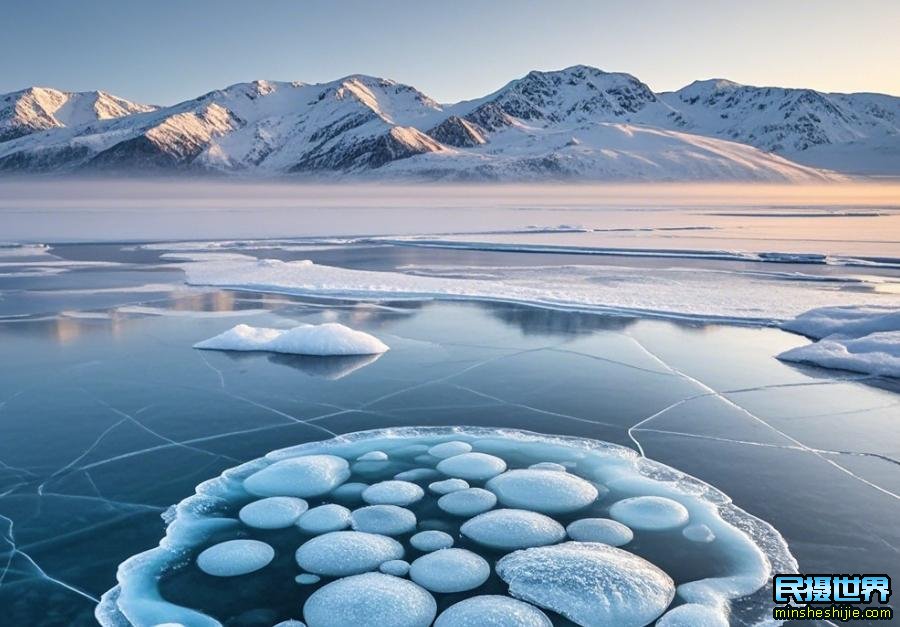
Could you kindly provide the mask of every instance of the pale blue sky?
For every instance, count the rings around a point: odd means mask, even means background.
[[[3,0],[3,35],[0,39],[0,93],[35,84],[70,90],[102,89],[140,102],[171,104],[229,84],[260,78],[322,82],[356,72],[377,75],[414,85],[443,103],[484,95],[532,69],[556,69],[579,63],[632,73],[658,91],[678,88],[695,79],[722,77],[750,84],[809,87],[829,91],[878,91],[900,95],[900,0],[761,0],[742,2],[723,0],[669,0],[515,2],[458,0],[430,1],[207,0]]]

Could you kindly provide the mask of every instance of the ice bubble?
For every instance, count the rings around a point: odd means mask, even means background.
[[[438,506],[443,510],[454,515],[467,517],[482,513],[494,507],[497,502],[497,498],[495,494],[487,490],[479,488],[469,488],[463,490],[452,492],[441,497],[438,501]]]
[[[362,501],[362,492],[370,486],[366,483],[352,482],[340,485],[331,493],[331,497],[342,502],[351,503]]]
[[[315,584],[319,582],[321,578],[317,575],[312,574],[308,573],[305,573],[298,575],[294,578],[295,582],[301,585],[311,585]]]
[[[533,464],[529,466],[529,469],[543,470],[547,470],[561,472],[567,472],[567,469],[564,465],[553,462],[538,462],[540,463]]]
[[[687,539],[693,542],[702,543],[709,543],[715,540],[715,534],[706,524],[693,524],[686,527],[682,530],[682,535]]]
[[[511,509],[501,509],[487,512],[474,517],[461,526],[460,532],[480,544],[499,549],[512,550],[553,544],[564,539],[566,530],[556,521],[544,515],[531,511]]]
[[[597,543],[568,542],[559,545],[522,550],[503,557],[496,565],[497,574],[508,584],[511,595],[558,613],[579,625],[589,625],[593,627],[641,627],[650,623],[664,612],[674,597],[675,589],[673,581],[666,573],[642,558],[620,549]]]
[[[469,598],[452,605],[440,614],[435,622],[433,627],[552,627],[552,622],[542,611],[527,603],[506,596],[496,595],[483,595]]]
[[[290,458],[277,462],[249,476],[243,483],[245,489],[252,494],[259,496],[291,496],[304,498],[319,496],[329,492],[345,481],[350,475],[349,465],[345,459],[332,455],[311,455],[302,457]]]
[[[656,623],[656,627],[728,627],[729,623],[726,615],[720,610],[705,605],[689,603],[677,607],[665,613]]]
[[[565,529],[572,540],[584,542],[596,542],[618,547],[631,542],[633,538],[633,531],[625,525],[614,520],[601,518],[585,518],[570,523]]]
[[[245,524],[251,527],[262,529],[274,529],[285,528],[293,525],[308,508],[307,502],[303,499],[292,497],[269,497],[249,503],[239,510],[239,518]]]
[[[280,622],[272,627],[307,627],[303,622],[291,619],[284,621]]]
[[[428,486],[430,490],[437,494],[445,495],[455,491],[463,490],[469,488],[469,484],[465,480],[459,479],[445,479],[447,480],[437,481],[432,483]]]
[[[423,552],[429,552],[452,547],[454,543],[453,537],[446,532],[435,530],[426,530],[413,535],[410,539],[410,544],[416,549]]]
[[[428,449],[428,454],[439,459],[443,459],[466,453],[472,451],[472,447],[469,443],[460,441],[451,441],[435,445]]]
[[[417,521],[414,513],[409,510],[393,505],[373,505],[354,510],[351,515],[351,525],[354,530],[391,536],[405,534],[415,529]]]
[[[386,461],[390,458],[385,452],[381,451],[370,451],[356,458],[357,461]]]
[[[256,571],[266,566],[274,559],[275,551],[270,545],[260,541],[243,539],[222,542],[212,546],[201,552],[197,558],[197,566],[206,574],[223,577],[238,576]]]
[[[448,476],[473,481],[483,481],[502,473],[506,468],[505,461],[495,456],[483,453],[472,452],[458,455],[444,459],[437,464],[437,469]]]
[[[324,586],[313,593],[304,604],[304,617],[309,627],[358,627],[362,625],[376,625],[380,627],[428,627],[434,619],[437,608],[435,599],[426,591],[414,583],[404,579],[379,573],[368,573],[338,580]]]
[[[412,562],[409,573],[412,580],[428,590],[440,593],[453,593],[471,590],[483,584],[489,578],[491,570],[488,562],[478,555],[465,549],[447,548],[426,554]]]
[[[351,520],[351,514],[349,509],[337,504],[326,504],[311,509],[301,515],[297,522],[297,526],[303,531],[310,534],[319,534],[343,530],[350,526]]]
[[[441,473],[432,468],[416,468],[396,474],[393,479],[412,482],[417,481],[429,480],[441,477]]]
[[[374,570],[385,561],[402,558],[404,554],[403,546],[393,539],[380,535],[355,531],[337,531],[312,538],[298,548],[294,557],[301,568],[314,574],[337,577],[358,574]]]
[[[510,470],[487,481],[486,487],[497,495],[500,502],[505,506],[532,510],[544,513],[567,513],[581,509],[593,503],[598,496],[598,489],[591,483],[574,475],[553,470],[533,469]]]
[[[424,490],[419,486],[414,483],[400,480],[393,480],[389,481],[384,481],[370,486],[362,493],[362,497],[365,502],[373,505],[382,504],[390,505],[407,506],[421,500],[424,496]]]
[[[409,572],[410,564],[404,560],[397,560],[390,560],[384,563],[379,566],[379,571],[385,574],[401,577],[405,576]]]
[[[612,518],[634,529],[656,531],[676,528],[685,524],[689,518],[689,512],[683,505],[671,499],[657,496],[639,496],[625,499],[617,502],[610,508],[609,513]]]

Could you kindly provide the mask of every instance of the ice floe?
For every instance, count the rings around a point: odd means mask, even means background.
[[[641,496],[624,499],[612,505],[609,511],[611,517],[617,521],[633,529],[657,531],[675,528],[685,525],[689,518],[689,512],[683,505],[676,501],[664,497],[654,496]]]
[[[288,329],[261,328],[240,324],[218,335],[195,344],[193,348],[209,350],[240,351],[257,351],[316,356],[341,356],[374,355],[386,352],[390,348],[374,336],[336,323],[326,323],[318,325],[303,325]]]
[[[285,528],[293,525],[308,508],[307,502],[303,499],[292,497],[268,497],[245,505],[239,512],[239,519],[248,526],[263,529],[274,529]]]
[[[338,504],[328,503],[310,509],[301,515],[297,521],[297,527],[308,534],[319,534],[343,530],[350,526],[351,520],[351,513],[349,509]]]
[[[397,540],[380,535],[355,531],[337,531],[314,537],[306,542],[297,549],[295,556],[298,565],[304,570],[314,574],[335,577],[357,574],[375,570],[385,561],[400,559],[404,556],[404,548]]]
[[[520,469],[508,471],[487,481],[486,488],[496,494],[501,504],[513,508],[526,508],[544,513],[567,513],[581,509],[589,505],[598,498],[598,488],[588,481],[568,473],[542,469]]]
[[[394,505],[372,505],[355,510],[351,514],[351,525],[354,530],[391,536],[405,534],[415,529],[417,522],[415,514],[410,510]]]
[[[443,611],[434,623],[434,627],[552,627],[552,622],[543,612],[532,605],[509,597],[498,595],[484,595],[466,599],[455,604]]]
[[[446,548],[429,553],[418,558],[411,564],[409,574],[413,581],[424,588],[433,592],[444,593],[454,593],[467,591],[481,586],[489,577],[491,570],[490,566],[484,558],[466,549]]]
[[[449,457],[444,459],[437,464],[437,470],[449,476],[470,481],[483,481],[491,478],[503,472],[506,468],[505,461],[495,456],[477,452],[470,452]]]
[[[596,518],[587,518],[574,521],[566,527],[567,534],[572,540],[584,542],[596,542],[618,547],[627,544],[633,540],[634,535],[631,529],[622,523],[610,519]]]
[[[449,534],[445,532],[437,530],[426,530],[413,535],[410,539],[410,544],[416,549],[423,552],[431,552],[452,547],[454,543],[453,537]]]
[[[271,546],[261,541],[244,539],[236,539],[223,542],[212,546],[201,552],[197,558],[197,566],[204,572],[210,575],[223,577],[238,576],[254,572],[268,565],[274,557],[275,551]]]
[[[304,618],[309,627],[358,627],[362,625],[377,625],[381,627],[428,627],[436,616],[437,606],[434,597],[415,583],[396,577],[379,573],[368,573],[342,579],[329,583],[312,594],[303,606]]]
[[[349,465],[346,459],[331,455],[310,455],[277,462],[248,477],[243,483],[244,488],[252,494],[259,496],[291,496],[303,498],[320,496],[329,492],[345,481],[350,475]]]
[[[503,557],[496,565],[498,575],[508,584],[511,595],[562,615],[579,625],[595,627],[641,627],[650,623],[665,612],[675,594],[673,579],[660,569],[637,555],[606,545],[595,543],[568,542],[560,545],[522,550]]]
[[[363,491],[362,497],[365,502],[374,505],[382,504],[389,505],[408,506],[424,498],[424,490],[414,483],[400,480],[391,480],[377,483],[370,486]]]
[[[480,488],[469,488],[452,492],[441,497],[438,501],[438,506],[444,511],[452,515],[468,517],[483,513],[493,508],[497,502],[497,497],[493,492]]]
[[[561,541],[566,535],[565,530],[561,524],[545,515],[527,510],[502,509],[485,512],[469,520],[460,527],[461,533],[480,544],[497,549],[511,550],[548,545]]]

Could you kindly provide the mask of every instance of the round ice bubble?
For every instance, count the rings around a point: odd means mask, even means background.
[[[302,457],[292,458],[276,462],[248,477],[243,483],[245,489],[252,494],[259,496],[291,496],[305,498],[318,496],[328,493],[345,481],[350,475],[349,465],[346,459],[332,455],[310,455]]]
[[[507,509],[500,509],[481,514],[469,520],[461,526],[460,532],[480,544],[499,549],[510,550],[542,546],[557,543],[565,538],[565,529],[556,521],[542,514],[525,510]]]
[[[453,537],[447,533],[437,530],[428,530],[417,533],[410,538],[410,544],[416,549],[423,552],[429,552],[452,547],[454,543]]]
[[[355,461],[386,461],[390,458],[385,452],[381,451],[371,451],[357,457]]]
[[[492,492],[479,488],[470,488],[453,492],[440,497],[437,505],[444,511],[454,515],[467,517],[477,515],[493,508],[497,502],[497,496]]]
[[[337,580],[320,588],[309,597],[303,607],[304,617],[309,627],[358,627],[362,625],[376,625],[380,627],[428,627],[434,619],[437,608],[435,599],[424,589],[410,581],[381,573],[367,573]]]
[[[689,512],[683,505],[671,499],[657,496],[639,496],[625,499],[617,502],[610,508],[609,513],[612,518],[628,526],[633,529],[655,531],[673,529],[683,525],[689,520]]]
[[[440,472],[432,468],[417,468],[395,474],[394,479],[399,480],[412,482],[436,479],[442,476]]]
[[[464,479],[470,481],[485,481],[503,472],[506,468],[506,462],[498,457],[484,453],[470,452],[443,459],[436,467],[439,471],[451,477]]]
[[[362,501],[362,492],[369,487],[369,484],[357,482],[350,482],[341,485],[334,489],[331,494],[331,498],[346,503],[356,503]]]
[[[420,500],[424,497],[424,490],[419,486],[414,483],[400,480],[391,480],[374,484],[369,487],[362,493],[362,497],[365,502],[373,505],[380,504],[403,506],[408,506]]]
[[[471,590],[481,585],[489,578],[491,570],[490,566],[484,558],[470,551],[464,549],[448,548],[426,554],[412,562],[409,573],[411,580],[430,591],[441,593],[455,593]]]
[[[308,508],[306,500],[294,497],[269,497],[252,502],[242,507],[239,513],[240,520],[248,526],[261,529],[274,529],[285,528],[293,525]]]
[[[665,613],[656,623],[656,627],[728,627],[729,622],[725,613],[721,610],[704,605],[692,603],[688,603],[677,607]]]
[[[391,536],[400,535],[411,532],[416,527],[417,521],[415,514],[409,510],[393,505],[373,505],[354,510],[351,514],[351,525],[354,530]]]
[[[552,627],[552,622],[541,610],[527,603],[506,596],[496,595],[485,595],[468,598],[453,605],[442,612],[434,623],[434,627]]]
[[[401,577],[405,576],[409,572],[410,564],[404,560],[390,560],[379,565],[379,571],[385,574]]]
[[[593,503],[598,497],[598,489],[591,483],[570,473],[541,469],[520,469],[506,472],[493,478],[486,483],[486,488],[495,493],[501,504],[509,507],[524,508],[544,513],[567,513],[579,510]]]
[[[221,542],[202,551],[197,558],[197,566],[207,574],[222,577],[238,576],[254,572],[266,566],[274,559],[275,551],[271,546],[261,541],[244,539]]]
[[[594,627],[641,627],[652,622],[664,612],[673,599],[675,592],[674,582],[665,572],[642,558],[620,549],[597,543],[566,542],[562,544],[517,551],[500,559],[496,565],[498,576],[509,584],[509,591],[512,596],[558,613],[579,625],[590,625]]]
[[[443,459],[466,453],[472,451],[472,447],[469,443],[460,441],[451,441],[435,445],[428,449],[428,454],[439,459]]]
[[[296,560],[300,567],[306,571],[319,575],[338,577],[362,573],[374,570],[385,561],[403,558],[404,550],[400,543],[386,536],[354,531],[337,531],[312,538],[298,548],[295,555]]]
[[[295,582],[301,585],[311,585],[315,584],[319,582],[321,578],[317,575],[309,573],[305,573],[298,575],[294,578]]]
[[[564,465],[553,462],[539,462],[529,466],[529,469],[543,470],[547,470],[561,472],[567,472],[567,469]]]
[[[349,509],[337,504],[326,504],[311,509],[302,514],[296,523],[298,528],[309,534],[319,534],[343,530],[350,526],[351,520],[351,513]]]
[[[303,622],[291,619],[275,624],[273,627],[307,627]]]
[[[596,542],[618,547],[627,544],[633,540],[634,534],[630,528],[614,520],[602,518],[587,518],[577,520],[569,524],[566,528],[568,535],[572,540],[584,542]]]
[[[469,484],[465,480],[459,479],[445,479],[447,480],[437,481],[432,483],[428,486],[431,491],[437,494],[444,495],[453,492],[469,488]]]
[[[693,542],[702,543],[709,543],[715,540],[715,534],[706,524],[693,524],[686,527],[682,530],[682,535],[687,539]]]

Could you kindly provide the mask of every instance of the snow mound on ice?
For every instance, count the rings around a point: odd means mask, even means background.
[[[483,513],[493,508],[497,502],[497,498],[495,494],[487,490],[479,488],[468,488],[444,495],[438,501],[438,506],[444,511],[453,515],[468,517]]]
[[[552,622],[543,612],[531,605],[505,596],[495,595],[486,595],[469,598],[453,605],[440,614],[435,622],[433,627],[552,627]]]
[[[487,561],[479,555],[465,549],[447,548],[423,555],[414,561],[411,565],[409,573],[412,580],[421,586],[433,592],[444,593],[454,593],[466,591],[476,588],[484,583],[490,575],[491,570]]]
[[[390,457],[382,451],[372,451],[357,457],[357,461],[387,461]]]
[[[443,459],[470,452],[472,450],[472,446],[468,442],[454,441],[450,441],[439,444],[429,448],[428,453],[434,457],[441,459]]]
[[[382,504],[387,505],[408,506],[420,500],[424,497],[424,490],[419,486],[410,482],[399,480],[391,480],[374,484],[369,487],[362,493],[362,497],[365,502],[374,505]]]
[[[361,625],[377,625],[381,627],[428,627],[434,619],[437,609],[436,601],[429,593],[414,583],[404,579],[379,573],[369,573],[338,580],[328,584],[312,594],[304,605],[304,617],[309,627],[357,627]]]
[[[873,375],[900,378],[900,310],[877,307],[825,307],[811,310],[783,324],[782,328],[808,336],[818,341],[783,352],[777,357],[781,360],[815,365],[820,367],[858,372]]]
[[[437,530],[428,530],[417,533],[410,538],[410,544],[416,549],[423,552],[431,552],[452,547],[454,543],[453,537],[447,533]]]
[[[338,531],[311,538],[297,549],[295,556],[298,565],[306,571],[320,575],[335,577],[359,574],[377,569],[381,563],[389,560],[400,559],[404,556],[404,549],[399,542],[384,536],[356,531]]]
[[[700,604],[688,603],[677,607],[665,613],[656,623],[656,627],[728,627],[729,623],[728,618],[721,610]]]
[[[354,530],[391,536],[406,534],[415,529],[417,522],[415,514],[410,510],[393,505],[372,505],[355,510],[351,514],[351,525]]]
[[[444,495],[469,488],[469,484],[465,480],[459,479],[445,479],[447,480],[437,481],[429,484],[429,489],[437,494]]]
[[[558,613],[578,624],[596,627],[641,627],[661,616],[675,596],[674,582],[667,574],[641,557],[610,546],[594,543],[567,542],[559,545],[517,551],[501,559],[496,566],[498,575],[508,583],[511,595]]]
[[[451,477],[472,481],[483,481],[491,478],[503,472],[506,468],[505,461],[495,456],[483,453],[469,452],[445,458],[437,464],[437,470]]]
[[[405,576],[409,572],[410,564],[404,560],[390,560],[385,562],[379,566],[379,571],[385,574],[401,577]]]
[[[208,350],[243,351],[262,351],[302,355],[325,356],[372,355],[386,352],[390,348],[373,336],[337,323],[326,323],[318,325],[303,325],[287,330],[253,327],[242,323],[216,336],[195,344],[194,348]]]
[[[595,542],[617,547],[622,546],[632,541],[634,535],[631,529],[625,525],[614,520],[599,518],[586,518],[577,520],[569,524],[566,528],[569,537],[573,540],[583,542]]]
[[[533,469],[519,469],[506,472],[488,481],[485,487],[496,494],[501,504],[514,508],[525,508],[544,513],[567,513],[584,508],[596,500],[598,496],[598,489],[591,483],[571,474],[553,470]]]
[[[350,476],[349,465],[346,459],[331,455],[310,455],[277,462],[248,477],[243,483],[245,489],[252,494],[259,496],[291,496],[304,498],[320,496],[329,492],[345,481]]]
[[[671,529],[684,525],[689,520],[689,512],[683,505],[676,501],[664,497],[654,496],[643,496],[629,498],[619,501],[612,506],[609,511],[611,517],[617,521],[633,529],[655,531]]]
[[[197,566],[204,572],[210,575],[222,577],[237,576],[254,572],[268,565],[274,557],[275,553],[271,546],[261,541],[240,539],[222,542],[205,549],[197,558]]]
[[[351,513],[349,509],[337,504],[329,503],[310,509],[301,515],[297,521],[297,527],[308,534],[319,534],[343,530],[350,526],[351,520]]]
[[[307,502],[303,499],[292,497],[269,497],[249,503],[239,510],[239,517],[242,522],[251,527],[262,529],[274,529],[285,528],[293,525],[308,508]]]
[[[461,533],[480,544],[498,549],[511,550],[548,545],[561,541],[565,536],[565,529],[556,521],[542,514],[525,510],[507,509],[500,509],[481,514],[464,523],[460,529]]]

